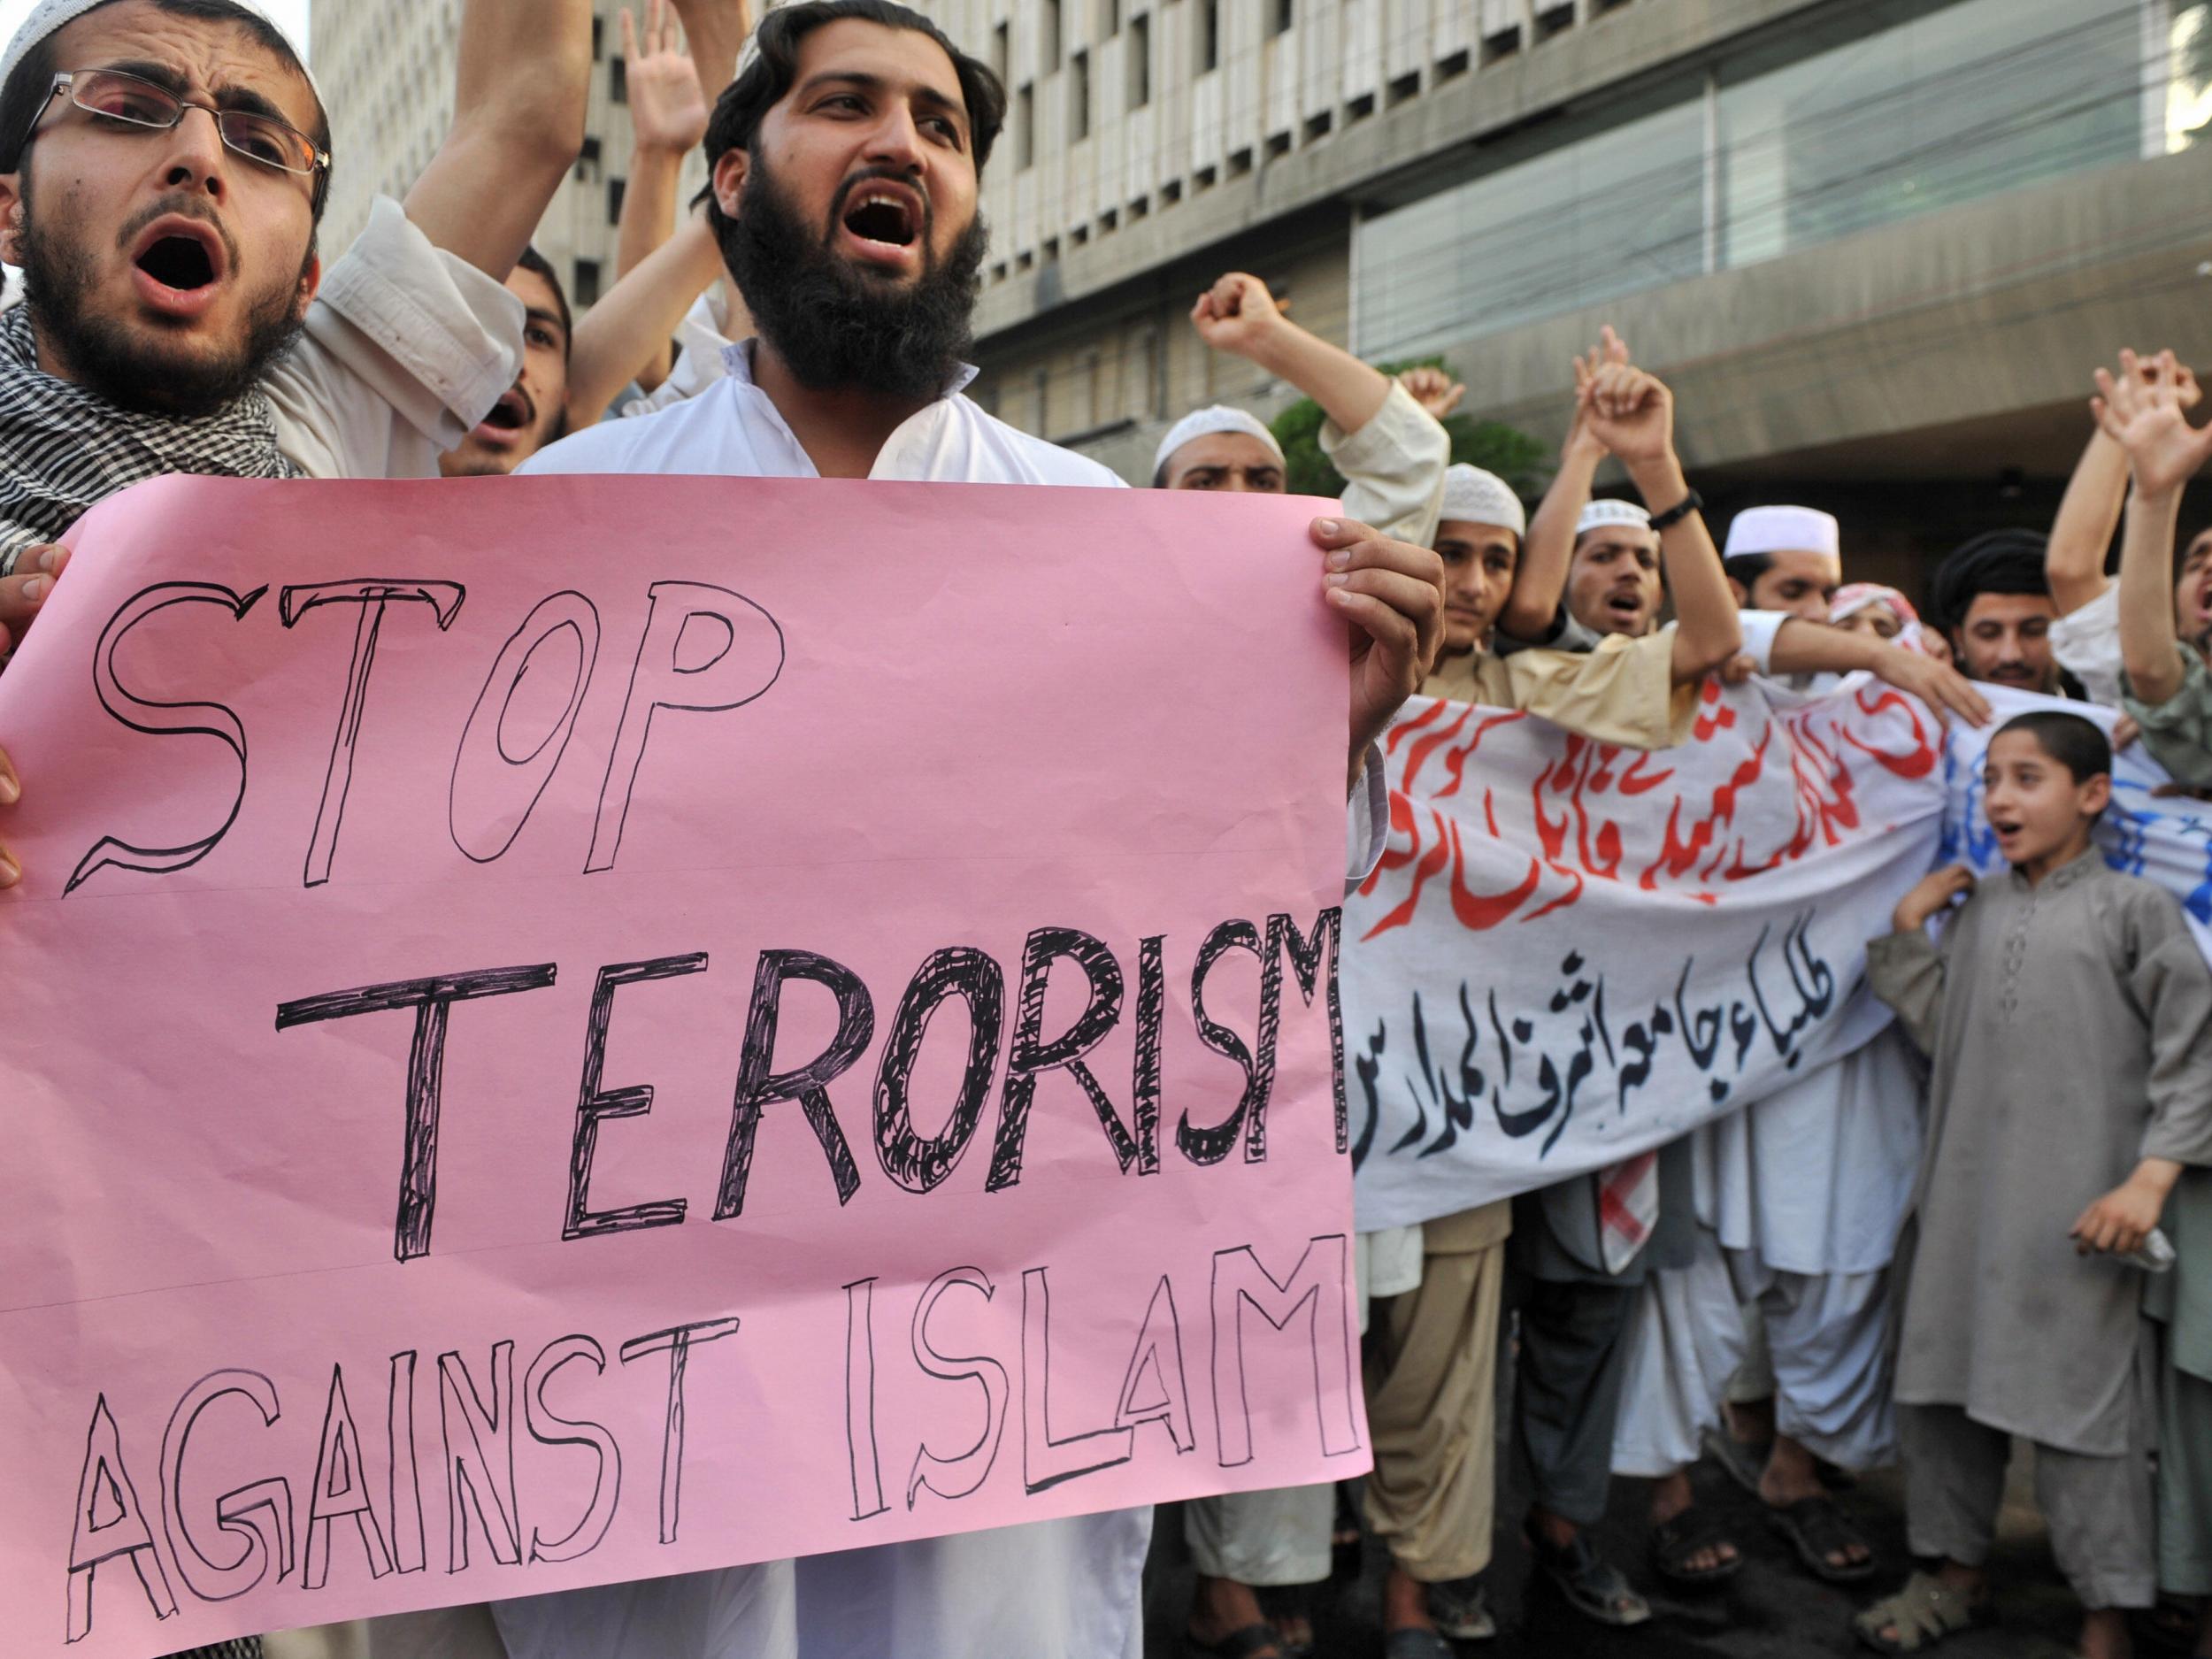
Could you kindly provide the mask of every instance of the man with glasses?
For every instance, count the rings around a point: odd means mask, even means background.
[[[360,237],[325,277],[316,242],[333,162],[328,119],[311,76],[282,30],[242,0],[40,0],[0,58],[0,257],[23,270],[23,303],[0,318],[0,651],[12,648],[49,592],[67,556],[53,544],[84,510],[133,482],[173,472],[249,477],[427,477],[513,384],[524,360],[524,305],[502,285],[578,150],[589,70],[588,0],[463,6],[456,122],[403,206],[380,197]]]

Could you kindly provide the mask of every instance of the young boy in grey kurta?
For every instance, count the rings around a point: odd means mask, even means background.
[[[2117,1659],[2130,1651],[2124,1612],[2154,1601],[2153,1499],[2147,1455],[2154,1409],[2141,1270],[2120,1259],[2142,1245],[2185,1165],[2212,1164],[2212,979],[2175,899],[2158,887],[2109,869],[2089,838],[2109,797],[2110,749],[2101,730],[2076,715],[2037,712],[2000,728],[1985,761],[1985,811],[2011,870],[1977,885],[1962,868],[1937,872],[1900,903],[1893,933],[1870,947],[1869,979],[1933,1061],[1928,1142],[1915,1199],[1897,1379],[1911,1549],[1943,1564],[1859,1617],[1860,1637],[1883,1651],[1913,1651],[1988,1617],[1984,1573],[2013,1435],[2034,1442],[2038,1494],[2059,1563],[2087,1610],[2082,1650],[2093,1659]],[[1936,944],[1924,925],[1962,893],[1967,898]]]

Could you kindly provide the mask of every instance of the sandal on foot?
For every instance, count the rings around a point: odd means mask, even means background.
[[[1791,1542],[1802,1565],[1816,1577],[1833,1585],[1860,1582],[1873,1575],[1878,1567],[1867,1540],[1844,1517],[1832,1498],[1824,1494],[1809,1497],[1786,1506],[1768,1506],[1769,1523]],[[1863,1560],[1839,1564],[1832,1558],[1855,1547],[1868,1551]]]
[[[1537,1567],[1575,1610],[1601,1624],[1620,1628],[1641,1624],[1652,1617],[1649,1605],[1631,1588],[1618,1570],[1599,1557],[1579,1532],[1569,1547],[1554,1546],[1537,1535],[1532,1528],[1524,1532]]]
[[[1994,1624],[1994,1610],[1987,1602],[1977,1605],[1930,1574],[1915,1572],[1901,1592],[1870,1607],[1854,1617],[1854,1631],[1860,1641],[1875,1651],[1888,1654],[1914,1654],[1961,1632]],[[1884,1636],[1885,1626],[1896,1633]]]
[[[1203,1641],[1187,1628],[1182,1636],[1182,1659],[1260,1659],[1263,1655],[1280,1655],[1285,1652],[1279,1633],[1271,1624],[1260,1623],[1235,1629],[1213,1642]]]
[[[1455,1580],[1426,1584],[1424,1588],[1427,1612],[1437,1631],[1454,1640],[1474,1641],[1492,1640],[1496,1634],[1496,1625],[1487,1609],[1485,1586],[1478,1576]]]
[[[1680,1586],[1704,1586],[1733,1578],[1744,1567],[1744,1553],[1730,1536],[1726,1523],[1702,1513],[1694,1504],[1651,1529],[1651,1545],[1654,1566],[1662,1577]],[[1686,1564],[1694,1555],[1725,1547],[1735,1551],[1732,1557],[1709,1568],[1694,1569]]]
[[[1425,1628],[1409,1627],[1384,1633],[1384,1659],[1456,1659],[1451,1645],[1438,1631]]]

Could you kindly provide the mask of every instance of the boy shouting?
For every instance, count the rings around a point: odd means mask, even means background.
[[[2171,895],[2109,868],[2091,843],[2092,828],[2110,799],[2110,748],[2101,730],[2078,716],[2051,710],[2016,717],[1992,739],[1985,764],[1985,813],[2011,871],[1981,884],[1955,866],[1930,875],[1897,907],[1894,933],[1870,946],[1869,980],[1932,1060],[1929,1136],[1912,1211],[1897,1383],[1911,1550],[1941,1564],[1857,1617],[1859,1637],[1881,1652],[1915,1652],[1991,1617],[1985,1563],[2013,1434],[2034,1443],[2037,1493],[2059,1563],[2086,1609],[2082,1650],[2088,1659],[2124,1659],[2130,1650],[2124,1610],[2154,1601],[2151,1362],[2141,1311],[2144,1274],[2126,1259],[2144,1244],[2185,1164],[2212,1163],[2212,977]],[[1963,895],[1939,944],[1923,928]]]

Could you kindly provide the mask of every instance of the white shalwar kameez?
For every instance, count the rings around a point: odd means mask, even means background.
[[[1143,1508],[499,1603],[492,1609],[511,1659],[607,1659],[633,1654],[659,1659],[957,1659],[1018,1655],[1026,1659],[1141,1659],[1141,1571],[1150,1537],[1151,1510]],[[650,415],[597,426],[547,449],[518,469],[523,473],[694,474],[796,478],[819,474],[770,398],[752,380],[749,342],[726,353],[727,375],[689,401]],[[1116,487],[1122,481],[1105,467],[1000,422],[960,393],[973,371],[902,424],[885,443],[869,475],[881,480]],[[1387,826],[1379,757],[1371,753],[1367,783],[1351,813],[1351,872],[1361,877],[1379,854]]]
[[[1700,1233],[1693,1263],[1651,1275],[1632,1318],[1613,1471],[1650,1479],[1696,1463],[1704,1430],[1718,1424],[1730,1381],[1751,1347],[1746,1310],[1771,1357],[1778,1430],[1844,1469],[1863,1470],[1893,1460],[1896,1426],[1889,1394],[1888,1271],[1918,1167],[1924,1118],[1923,1074],[1904,1037],[1892,1026],[1864,1047],[1695,1132],[1693,1154]],[[1783,618],[1776,613],[1745,612],[1745,644],[1763,670]],[[1824,675],[1805,688],[1818,693],[1838,682]]]

